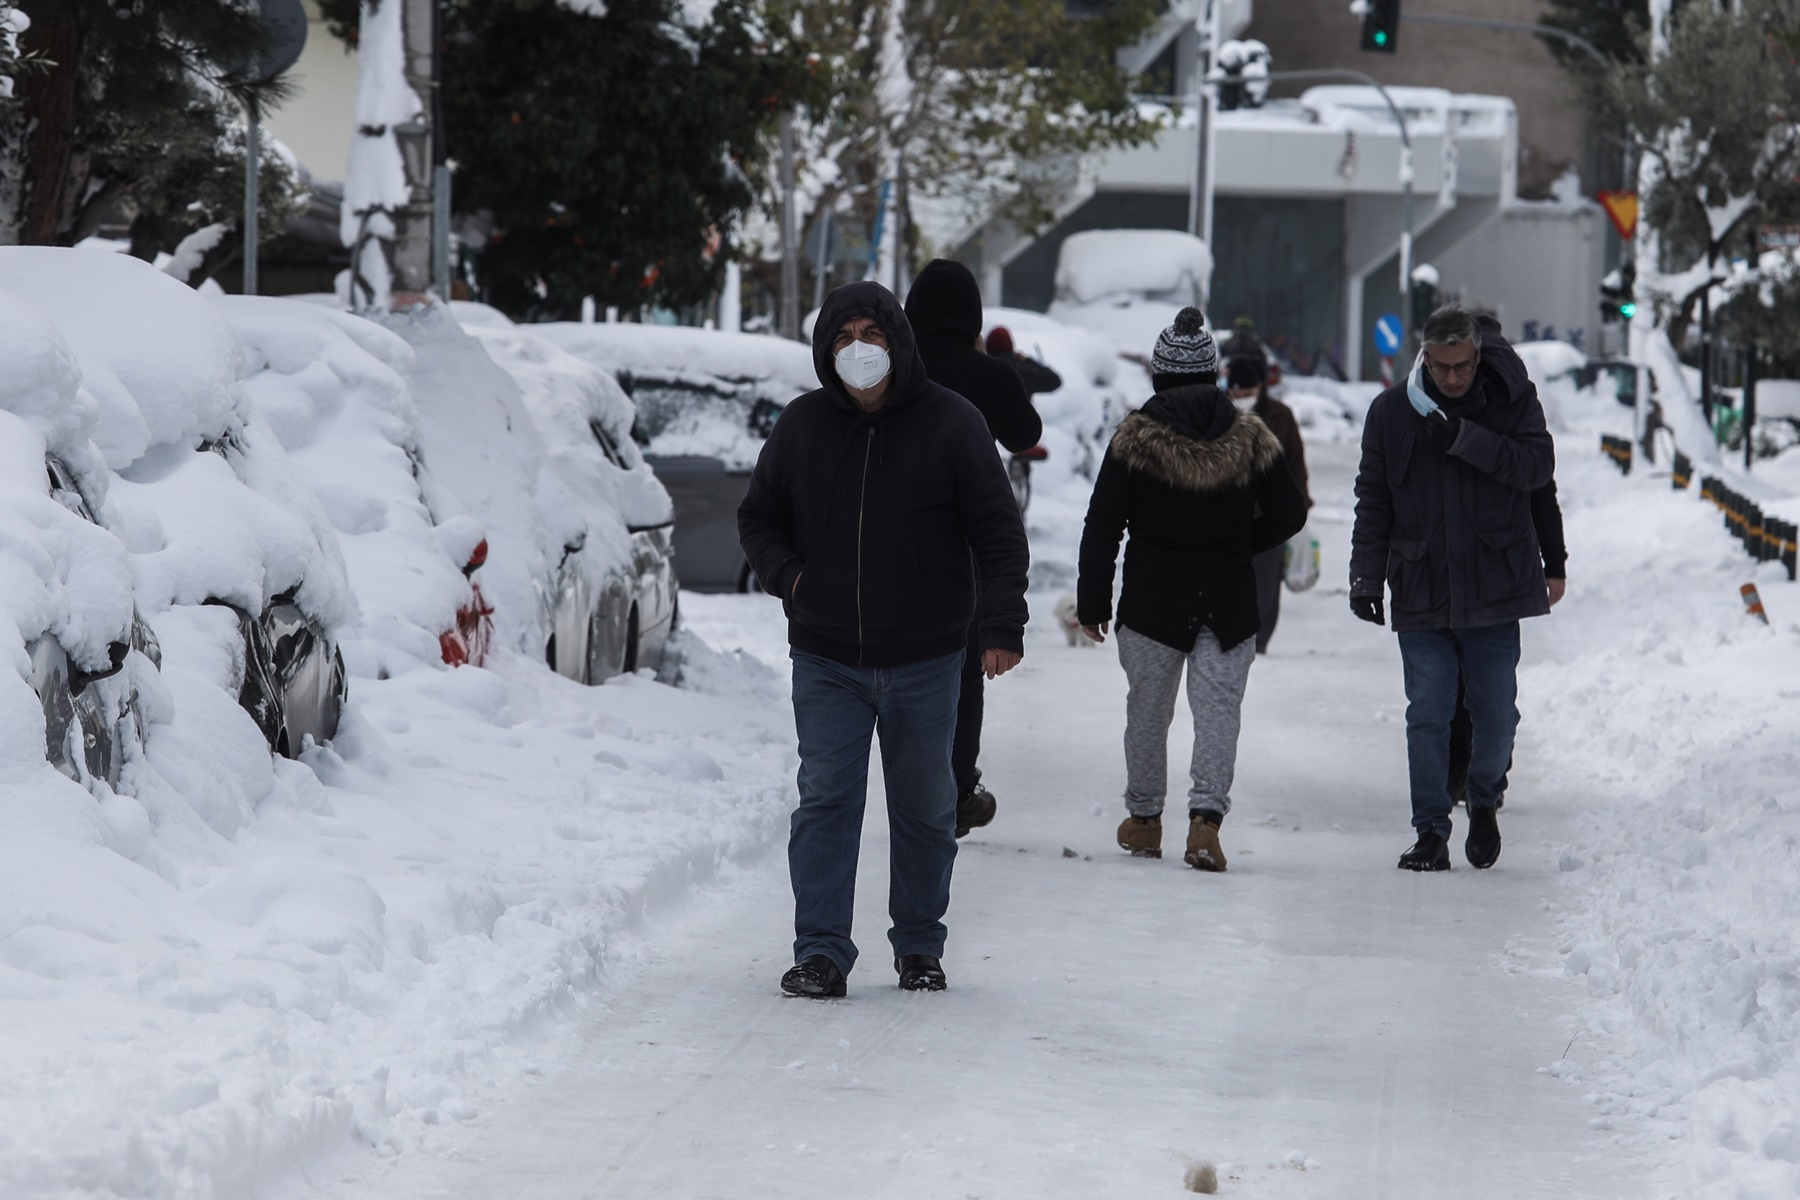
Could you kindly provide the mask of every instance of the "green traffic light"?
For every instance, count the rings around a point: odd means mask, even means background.
[[[1629,320],[1634,317],[1637,307],[1634,303],[1627,302],[1620,304],[1618,311],[1622,317]]]
[[[1385,45],[1388,40],[1388,34],[1384,31],[1377,31],[1372,38],[1377,45]]]

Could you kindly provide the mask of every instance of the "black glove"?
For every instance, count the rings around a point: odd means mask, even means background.
[[[1351,610],[1357,618],[1381,626],[1385,624],[1384,602],[1380,595],[1352,595],[1349,602]]]
[[[1448,453],[1459,433],[1462,422],[1461,417],[1446,417],[1440,409],[1427,416],[1425,424],[1428,437],[1433,447],[1440,453]]]

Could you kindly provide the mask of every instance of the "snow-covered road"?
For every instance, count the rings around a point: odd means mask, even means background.
[[[1068,648],[1039,594],[1024,666],[990,688],[984,771],[1001,804],[997,822],[966,839],[956,868],[944,994],[900,994],[888,967],[885,938],[885,822],[866,825],[856,933],[864,954],[844,1002],[784,1000],[774,985],[789,960],[791,901],[779,848],[640,928],[589,1017],[541,1048],[534,1082],[391,1166],[366,1158],[313,1172],[303,1195],[371,1200],[519,1197],[1132,1197],[1181,1194],[1191,1165],[1217,1164],[1220,1193],[1274,1197],[1648,1197],[1674,1192],[1644,1155],[1612,1139],[1552,1063],[1584,1060],[1579,1012],[1588,995],[1557,952],[1558,860],[1587,797],[1569,773],[1540,760],[1528,718],[1502,823],[1506,850],[1494,871],[1458,869],[1433,877],[1395,871],[1394,859],[1408,843],[1400,666],[1392,635],[1355,623],[1343,601],[1353,446],[1311,447],[1326,577],[1312,593],[1288,597],[1273,652],[1253,670],[1223,877],[1124,856],[1111,841],[1119,815],[1124,680],[1111,648]],[[780,607],[763,597],[683,597],[691,626],[766,656],[780,653]],[[1185,788],[1184,707],[1170,749],[1175,809]]]

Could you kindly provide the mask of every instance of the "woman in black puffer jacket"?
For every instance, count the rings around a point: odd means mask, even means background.
[[[1229,809],[1241,704],[1259,622],[1252,558],[1292,537],[1305,523],[1306,502],[1283,458],[1281,443],[1258,417],[1238,411],[1217,385],[1218,355],[1198,310],[1190,307],[1159,338],[1151,361],[1156,395],[1119,425],[1098,472],[1080,548],[1077,618],[1092,638],[1103,640],[1113,615],[1112,586],[1120,541],[1129,532],[1118,618],[1119,654],[1128,677],[1125,817],[1117,838],[1134,856],[1161,857],[1161,815],[1166,792],[1167,733],[1185,666],[1195,731],[1186,861],[1197,869],[1223,871],[1226,866],[1217,831]]]

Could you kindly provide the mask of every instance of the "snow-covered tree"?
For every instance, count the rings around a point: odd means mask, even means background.
[[[28,25],[6,24],[28,69],[11,72],[16,102],[0,107],[0,243],[70,245],[92,234],[104,220],[123,217],[131,221],[133,252],[148,256],[175,249],[181,241],[208,225],[222,224],[209,260],[214,266],[238,252],[238,217],[223,196],[234,187],[241,206],[242,136],[234,130],[240,103],[253,96],[271,101],[283,91],[280,84],[250,84],[237,75],[265,47],[267,35],[253,6],[230,0],[192,0],[163,4],[122,4],[109,0],[61,0],[31,7]],[[300,201],[298,179],[290,163],[270,154],[261,179],[270,233],[279,233],[281,217]]]
[[[1583,38],[1598,48],[1604,56],[1615,61],[1641,62],[1643,57],[1641,36],[1648,24],[1650,0],[1546,0],[1540,23],[1562,29]],[[1596,70],[1595,61],[1586,51],[1557,38],[1545,38],[1544,45],[1567,68],[1579,75]]]
[[[1062,0],[770,0],[770,25],[787,30],[818,61],[829,82],[825,103],[805,114],[801,139],[804,210],[850,212],[853,225],[873,229],[884,182],[893,218],[880,221],[889,236],[897,223],[908,232],[908,256],[949,250],[919,245],[910,211],[921,200],[951,201],[973,212],[998,213],[1025,227],[1042,226],[1080,156],[1103,147],[1142,143],[1159,129],[1159,119],[1133,101],[1131,77],[1118,65],[1118,50],[1140,38],[1160,8],[1151,0],[1122,0],[1100,5],[1071,5]]]
[[[1621,63],[1608,73],[1603,93],[1619,119],[1630,127],[1641,153],[1639,180],[1641,214],[1635,249],[1639,309],[1632,328],[1633,355],[1654,369],[1665,415],[1689,454],[1710,455],[1712,440],[1699,432],[1697,403],[1676,362],[1703,296],[1718,304],[1780,302],[1793,289],[1765,288],[1758,272],[1732,268],[1732,259],[1747,257],[1756,229],[1800,220],[1800,78],[1791,39],[1800,31],[1800,0],[1741,0],[1728,7],[1692,0],[1672,14],[1670,0],[1651,0],[1651,25],[1640,39],[1641,61]]]

